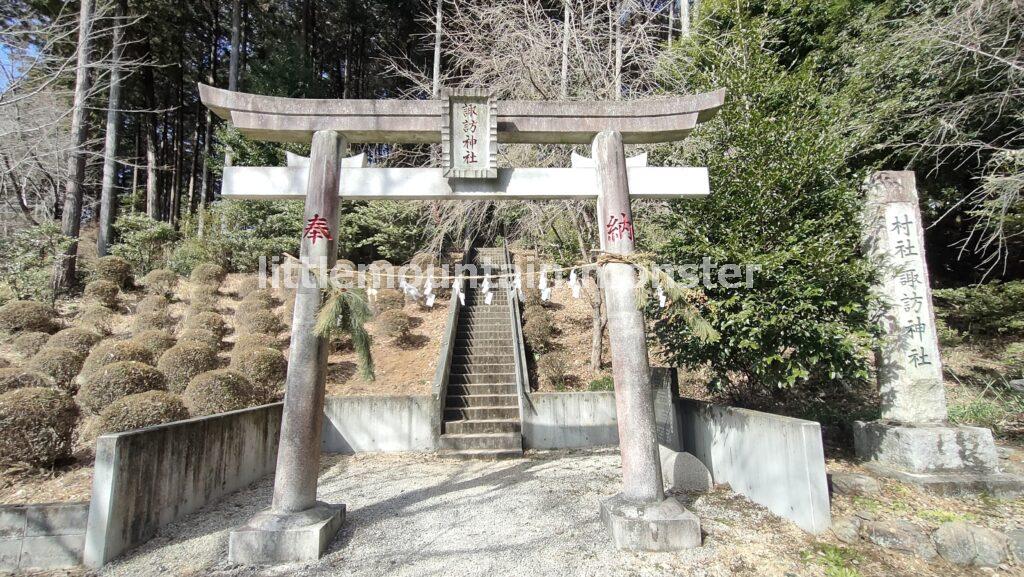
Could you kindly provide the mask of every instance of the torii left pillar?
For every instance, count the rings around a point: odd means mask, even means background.
[[[321,287],[315,269],[327,271],[336,263],[336,241],[339,223],[338,209],[341,160],[347,147],[345,136],[333,131],[318,131],[313,135],[305,210],[305,224],[301,244],[302,278],[296,293],[289,360],[272,507],[256,515],[245,525],[232,531],[229,540],[229,560],[234,563],[252,565],[268,565],[317,560],[343,524],[345,505],[321,503],[315,499],[319,474],[328,342],[315,334],[316,317],[322,301]]]
[[[643,313],[638,309],[635,295],[636,273],[631,264],[613,262],[602,266],[602,285],[606,302],[622,466],[623,487],[622,492],[601,504],[601,517],[619,549],[654,551],[669,551],[697,547],[702,543],[699,519],[675,499],[665,497],[656,431],[653,395]],[[635,233],[630,205],[627,171],[622,136],[618,131],[603,131],[594,138],[592,148],[598,178],[598,211],[602,249],[609,253],[626,256],[634,252]]]

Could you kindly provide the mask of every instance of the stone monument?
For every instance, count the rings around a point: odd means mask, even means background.
[[[945,392],[928,272],[925,259],[923,229],[913,171],[885,171],[874,173],[867,181],[867,201],[864,217],[866,254],[882,269],[882,283],[875,288],[885,308],[880,320],[886,336],[885,345],[875,354],[882,413],[879,421],[854,423],[854,438],[857,455],[875,472],[919,485],[934,492],[986,491],[997,494],[1020,492],[1020,479],[999,472],[997,453],[991,431],[985,428],[952,425],[948,422]]]

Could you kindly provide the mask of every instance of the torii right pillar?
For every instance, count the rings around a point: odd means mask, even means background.
[[[615,391],[623,482],[622,492],[601,504],[601,516],[616,546],[621,549],[651,551],[671,551],[701,546],[701,535],[699,519],[675,499],[665,497],[656,431],[653,394],[643,313],[638,309],[635,295],[636,273],[632,265],[624,263],[608,263],[602,267],[602,283],[608,315],[608,326]],[[598,212],[602,250],[613,254],[628,255],[634,251],[634,235],[622,135],[616,131],[604,131],[593,139],[592,154],[596,165],[598,189]]]
[[[867,202],[864,219],[864,251],[883,273],[875,289],[884,307],[879,318],[888,340],[876,354],[876,365],[881,403],[881,420],[854,423],[854,438],[857,455],[875,473],[918,485],[934,493],[947,494],[984,491],[999,496],[1019,495],[1022,487],[1020,478],[999,472],[997,453],[991,431],[982,427],[956,426],[948,423],[945,391],[929,279],[924,253],[924,238],[914,173],[907,171],[875,172],[867,181]]]

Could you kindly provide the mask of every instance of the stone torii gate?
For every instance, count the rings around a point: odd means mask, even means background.
[[[208,108],[254,139],[282,142],[313,142],[309,162],[285,167],[226,167],[221,194],[228,199],[304,199],[306,223],[300,250],[304,277],[310,277],[309,264],[335,266],[339,199],[478,200],[597,198],[602,250],[625,256],[635,251],[630,196],[645,198],[701,197],[710,193],[706,168],[627,167],[623,145],[681,140],[698,124],[711,118],[724,101],[725,90],[691,96],[643,101],[497,101],[481,90],[449,90],[440,100],[323,100],[280,98],[233,92],[200,85],[201,100]],[[279,452],[271,507],[231,533],[228,556],[235,563],[270,564],[318,559],[342,524],[345,505],[316,502],[328,343],[313,333],[322,293],[315,283],[303,282],[296,295]],[[660,465],[643,315],[634,302],[635,271],[628,263],[608,263],[602,269],[617,409],[623,482],[622,492],[601,505],[601,516],[618,548],[668,551],[701,545],[699,520],[674,499],[665,497]],[[592,163],[576,163],[574,168],[495,168],[497,143],[592,144]],[[443,168],[366,168],[362,157],[342,158],[349,143],[442,143]]]

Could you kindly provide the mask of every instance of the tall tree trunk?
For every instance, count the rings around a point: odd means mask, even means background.
[[[241,33],[241,0],[232,0],[231,46],[230,48],[229,71],[229,91],[238,91],[239,71],[240,37]]]
[[[84,177],[86,168],[85,145],[87,137],[86,110],[85,106],[89,88],[89,57],[93,10],[93,0],[81,0],[77,47],[76,78],[72,116],[71,132],[73,145],[69,158],[69,176],[66,186],[65,201],[61,229],[63,234],[74,239],[63,256],[55,258],[52,282],[55,298],[58,291],[65,290],[74,284],[81,219]]]
[[[690,11],[689,0],[681,0],[680,9],[680,37],[688,37],[690,34]]]
[[[131,192],[130,198],[133,200],[130,208],[131,212],[135,213],[135,196],[138,190],[139,174],[139,166],[141,158],[141,127],[136,125],[134,133],[134,151],[132,167]]]
[[[197,111],[193,128],[189,173],[188,184],[188,203],[187,211],[189,215],[196,210],[197,204],[196,194],[197,164],[200,152],[199,133],[200,119],[200,115]]]
[[[560,96],[563,100],[567,98],[568,82],[568,55],[570,28],[570,20],[571,14],[570,9],[569,0],[563,0],[563,19],[561,65],[560,90]]]
[[[108,248],[112,242],[113,228],[116,206],[116,195],[114,191],[117,169],[116,161],[120,115],[121,71],[121,62],[123,54],[123,17],[126,13],[126,0],[120,0],[115,9],[115,23],[112,36],[112,62],[110,74],[110,81],[103,162],[103,171],[100,203],[99,228],[97,239],[97,252],[100,257],[108,255]]]
[[[670,0],[667,33],[667,41],[670,43],[672,39],[674,26],[676,0]],[[684,4],[687,0],[683,0]]]
[[[143,72],[143,79],[146,104],[148,109],[145,115],[146,173],[146,214],[156,221],[160,216],[160,196],[157,165],[158,161],[157,140],[157,121],[155,83],[152,64],[148,62]],[[147,43],[147,54],[151,56],[152,52]]]
[[[621,0],[614,0],[615,10],[613,15],[614,23],[613,29],[614,39],[614,48],[615,52],[614,57],[614,100],[620,100],[622,96],[622,72],[623,54],[622,45],[621,22],[622,11],[621,10]]]
[[[434,98],[438,98],[440,90],[441,51],[442,21],[442,16],[443,0],[437,0],[435,14],[435,32],[433,62],[433,71],[432,94]]]

